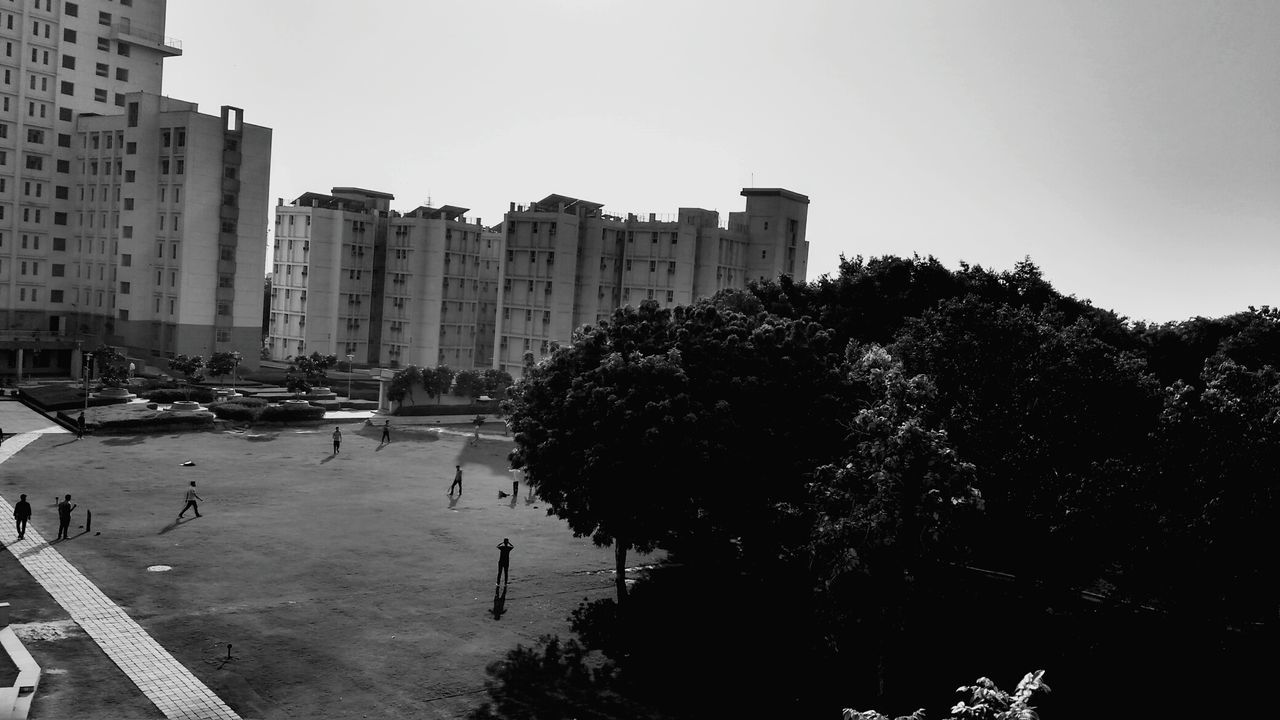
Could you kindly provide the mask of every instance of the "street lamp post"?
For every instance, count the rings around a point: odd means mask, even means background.
[[[346,357],[348,362],[347,393],[349,403],[351,399],[351,380],[352,368],[351,364],[355,355],[347,353]]]
[[[236,397],[236,376],[242,356],[239,351],[233,351],[232,355],[235,362],[233,367],[232,380],[232,397]]]
[[[84,404],[84,411],[87,413],[89,401],[89,370],[83,350],[81,356],[82,368],[81,368],[85,383]],[[81,341],[77,339],[77,349],[81,351]]]

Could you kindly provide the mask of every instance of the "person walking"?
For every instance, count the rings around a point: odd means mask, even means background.
[[[194,509],[196,518],[202,516],[198,509],[197,501],[203,500],[198,495],[195,490],[196,482],[191,480],[190,487],[186,490],[185,497],[185,505],[177,517],[183,518],[187,509]]]
[[[335,426],[335,428],[332,434],[333,450],[333,455],[339,454],[342,438],[341,429]]]
[[[458,495],[462,495],[462,472],[459,465],[455,465],[456,473],[449,489],[449,495],[453,496],[453,489],[456,485],[458,489]]]
[[[391,440],[390,436],[389,419],[384,421],[382,429],[381,444],[389,444]]]
[[[69,539],[68,532],[71,519],[71,513],[78,506],[70,502],[72,497],[70,494],[66,494],[63,501],[58,504],[57,509],[59,517],[59,525],[57,539]]]
[[[496,546],[500,553],[498,564],[498,572],[495,581],[495,587],[499,585],[499,580],[505,585],[509,579],[509,571],[510,553],[514,546],[510,542],[508,538],[504,538],[502,542]]]
[[[85,432],[86,423],[83,411],[79,413],[76,421],[77,427],[77,439],[82,439]]]
[[[16,528],[19,540],[23,539],[25,535],[25,531],[28,521],[32,514],[32,510],[25,494],[21,494],[20,499],[14,508],[14,517],[16,524]]]

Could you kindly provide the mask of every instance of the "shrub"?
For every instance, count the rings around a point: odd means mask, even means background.
[[[214,398],[214,391],[208,387],[198,386],[188,386],[184,388],[158,388],[150,390],[144,390],[140,393],[148,400],[159,403],[169,403],[189,400],[204,403],[212,402]]]
[[[259,407],[248,406],[237,402],[225,402],[211,406],[211,410],[218,419],[234,421],[252,421],[256,420],[263,410]]]
[[[478,413],[495,413],[497,409],[497,403],[475,403],[464,405],[422,405],[400,406],[392,413],[397,416],[449,415],[474,415]]]
[[[269,405],[269,401],[261,398],[253,397],[238,397],[219,404],[222,405],[239,405],[251,408],[262,408]]]
[[[156,416],[118,419],[105,421],[95,424],[96,431],[101,432],[132,430],[147,430],[153,428],[173,428],[177,426],[185,426],[193,428],[205,427],[211,424],[213,418],[205,413],[173,414],[162,412]]]
[[[303,421],[324,420],[325,409],[313,405],[289,404],[281,405],[269,405],[263,409],[259,419],[263,421],[287,422],[294,421]]]

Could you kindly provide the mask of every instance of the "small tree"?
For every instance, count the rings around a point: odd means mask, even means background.
[[[505,398],[507,389],[512,385],[514,381],[511,375],[505,371],[491,368],[484,370],[481,374],[479,395],[485,395],[498,400]]]
[[[439,402],[442,395],[448,392],[453,382],[455,371],[446,365],[439,365],[432,371],[423,373],[423,380],[424,386],[427,390],[429,397],[434,397]]]
[[[128,370],[124,363],[128,359],[114,347],[104,345],[93,352],[94,362],[100,381],[107,387],[122,387],[128,383]]]
[[[199,382],[205,378],[202,371],[206,364],[205,360],[202,356],[196,355],[189,356],[184,354],[180,354],[168,361],[168,365],[169,369],[183,374],[186,380],[190,383]]]
[[[315,351],[309,356],[296,356],[286,374],[286,387],[292,392],[308,392],[313,388],[327,385],[327,370],[337,363],[336,355],[322,355]]]
[[[482,394],[482,379],[480,373],[474,370],[463,370],[458,372],[454,378],[453,389],[452,391],[454,395],[461,397],[475,398]]]
[[[410,403],[414,403],[413,392],[414,387],[424,384],[422,376],[423,370],[415,365],[409,365],[397,371],[393,376],[388,391],[388,395],[391,400],[402,404],[407,395]]]
[[[217,352],[212,354],[206,364],[206,368],[210,374],[216,377],[221,378],[234,372],[237,364],[234,353],[228,352]]]

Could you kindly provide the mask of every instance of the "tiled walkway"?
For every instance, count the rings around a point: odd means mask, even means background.
[[[168,718],[188,720],[239,720],[239,716],[162,647],[122,610],[68,562],[29,525],[24,540],[15,542],[16,531],[11,521],[13,508],[5,498],[0,497],[0,538],[26,569],[98,644],[106,654]],[[0,446],[0,464],[38,437],[40,433],[31,431],[8,438]]]

